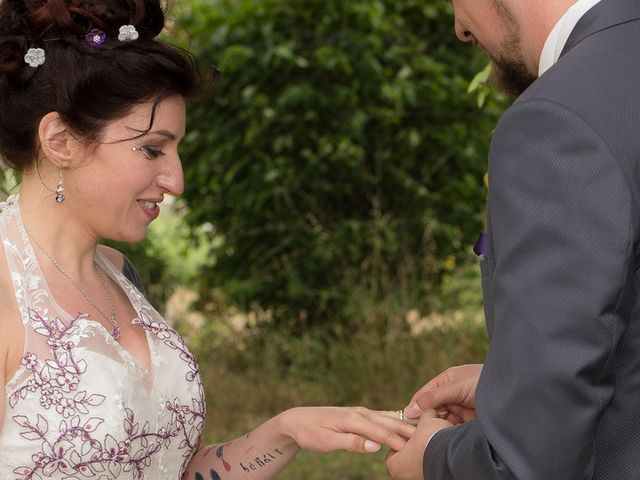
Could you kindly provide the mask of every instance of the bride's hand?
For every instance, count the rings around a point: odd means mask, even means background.
[[[300,407],[283,412],[279,417],[283,433],[294,441],[300,448],[320,453],[325,453],[337,450],[344,450],[352,452],[377,452],[383,444],[396,451],[400,451],[407,441],[415,433],[415,426],[400,420],[398,412],[375,411],[362,407]]]

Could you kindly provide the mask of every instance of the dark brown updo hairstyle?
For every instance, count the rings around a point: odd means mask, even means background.
[[[164,12],[159,0],[0,0],[0,120],[0,162],[22,173],[34,164],[37,151],[37,133],[40,120],[47,113],[56,111],[73,131],[90,140],[98,140],[107,123],[128,114],[135,105],[153,100],[156,106],[164,98],[174,95],[192,96],[200,85],[200,77],[194,58],[185,51],[154,39],[164,27]],[[32,68],[23,58],[30,48],[43,48],[46,56],[44,64]],[[136,41],[118,41],[119,27],[132,24],[140,35]],[[107,34],[103,45],[90,46],[84,36],[93,29],[98,29]]]

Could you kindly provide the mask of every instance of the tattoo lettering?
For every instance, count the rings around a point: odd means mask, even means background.
[[[272,451],[256,457],[246,465],[240,461],[240,466],[245,472],[249,473],[263,467],[272,461],[277,460],[278,456],[282,456],[285,454],[277,448]]]

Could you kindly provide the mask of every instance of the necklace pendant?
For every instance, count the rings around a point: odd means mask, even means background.
[[[55,200],[58,204],[62,203],[65,199],[65,197],[63,193],[59,192],[57,194],[56,192]]]
[[[112,337],[117,341],[120,337],[120,330],[119,326],[114,326],[111,332]]]

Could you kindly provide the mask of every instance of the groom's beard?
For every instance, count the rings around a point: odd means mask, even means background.
[[[514,15],[506,4],[501,0],[494,0],[494,7],[504,23],[507,33],[507,37],[502,43],[502,51],[496,54],[489,54],[492,61],[492,82],[496,88],[507,96],[515,98],[524,92],[537,78],[537,73],[530,73],[524,61],[522,42],[521,28]]]
[[[491,82],[500,92],[512,98],[516,98],[526,90],[538,77],[529,72],[524,62],[520,61],[509,60],[502,58],[500,59],[493,59],[492,64],[492,73]]]

